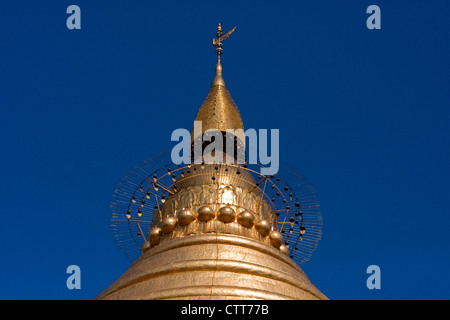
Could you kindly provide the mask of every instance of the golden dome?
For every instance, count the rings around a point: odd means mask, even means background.
[[[179,238],[166,242],[147,251],[116,281],[108,288],[98,295],[96,299],[103,300],[117,300],[128,299],[132,300],[163,299],[191,300],[196,299],[239,299],[243,300],[254,299],[286,300],[291,299],[307,300],[328,299],[310,281],[304,272],[286,255],[287,248],[283,245],[278,249],[256,240],[238,235],[218,233],[204,233],[189,237]]]

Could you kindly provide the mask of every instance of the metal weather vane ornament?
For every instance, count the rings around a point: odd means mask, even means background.
[[[223,47],[222,42],[226,39],[233,33],[236,28],[237,27],[235,27],[227,33],[224,35],[223,36],[221,23],[219,23],[218,26],[216,36],[218,37],[213,39],[213,46],[216,47],[216,52],[218,56],[218,60],[220,61],[220,57],[223,52]]]

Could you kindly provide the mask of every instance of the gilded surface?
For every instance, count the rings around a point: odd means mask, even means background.
[[[234,166],[198,165],[194,171],[194,166],[176,181],[178,191],[169,197],[162,206],[155,211],[154,220],[149,233],[150,244],[146,243],[143,247],[143,255],[114,283],[97,297],[97,299],[327,299],[311,282],[297,264],[287,256],[287,247],[281,244],[282,238],[276,228],[276,218],[270,206],[264,199],[259,189],[254,189],[255,180],[244,170],[238,175]],[[231,219],[220,219],[219,213],[231,216]],[[214,183],[211,179],[211,174],[217,175]],[[202,219],[198,219],[199,214],[205,215]]]
[[[261,242],[249,238],[230,234],[211,233],[195,235],[191,237],[174,239],[148,251],[131,266],[119,279],[97,297],[97,299],[327,299],[309,280],[302,270],[290,259],[278,250]]]
[[[239,112],[230,94],[226,88],[225,83],[222,77],[222,68],[219,61],[216,71],[216,75],[209,93],[197,114],[196,121],[202,121],[202,134],[209,129],[217,129],[224,132],[228,129],[244,129],[243,123]],[[193,136],[192,135],[192,139],[198,138]]]
[[[310,281],[297,264],[287,256],[289,248],[282,243],[283,238],[277,229],[277,216],[259,188],[255,188],[256,183],[250,172],[236,166],[207,164],[191,166],[175,181],[176,189],[161,206],[155,208],[152,224],[148,233],[148,240],[141,249],[143,253],[117,281],[99,295],[96,299],[328,299]],[[209,93],[195,119],[202,122],[202,134],[209,129],[224,131],[228,129],[244,129],[241,116],[225,85],[222,75],[222,67],[219,59],[214,80]],[[222,51],[221,42],[232,33],[234,29],[222,37],[221,26],[219,23],[216,46],[219,57]]]
[[[153,245],[177,238],[198,233],[218,232],[235,234],[252,238],[270,244],[271,240],[266,238],[270,231],[277,228],[277,218],[269,204],[265,201],[259,189],[250,190],[255,183],[254,179],[248,171],[242,170],[241,174],[236,174],[237,168],[233,166],[222,165],[216,170],[214,165],[195,165],[191,167],[190,173],[185,173],[176,181],[179,191],[169,197],[162,206],[154,211],[153,220],[150,231],[157,227],[163,230],[172,230],[162,235],[157,243],[153,240]],[[208,209],[213,213],[211,219],[198,218],[199,208]],[[173,222],[169,218],[179,221],[175,226],[167,225],[164,221]],[[241,213],[245,213],[247,218],[236,219]],[[215,183],[210,182],[212,174],[216,176]],[[264,229],[258,227],[264,225]],[[256,224],[255,228],[251,227]],[[226,222],[225,226],[222,222]]]

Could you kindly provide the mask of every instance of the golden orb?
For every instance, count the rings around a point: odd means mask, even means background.
[[[144,253],[150,249],[151,247],[151,245],[149,241],[148,241],[144,242],[144,243],[141,248],[142,253]]]
[[[234,221],[236,216],[235,210],[228,206],[223,206],[225,207],[220,208],[218,212],[217,219],[225,223],[229,223]]]
[[[204,222],[210,221],[211,220],[215,218],[215,214],[213,210],[210,206],[203,206],[198,209],[198,220]]]
[[[289,250],[287,246],[283,245],[282,244],[279,248],[281,252],[287,255],[289,254]]]
[[[158,227],[154,227],[149,231],[148,236],[148,238],[150,242],[151,245],[155,245],[159,243],[162,233],[162,229]]]
[[[254,223],[254,214],[248,211],[243,211],[237,215],[237,221],[243,226],[247,228],[252,228]]]
[[[167,233],[165,234],[172,232],[177,222],[177,219],[174,217],[168,216],[162,219],[162,226],[161,228],[163,233]]]
[[[276,248],[280,248],[283,242],[283,237],[281,233],[277,231],[271,231],[269,235],[272,245]]]
[[[187,209],[182,209],[184,210],[179,210],[177,213],[177,217],[178,223],[179,225],[184,226],[188,225],[196,219],[195,215],[192,211]]]
[[[269,235],[271,227],[270,228],[270,223],[266,220],[264,219],[260,219],[262,220],[257,220],[255,223],[255,228],[261,235],[265,237]]]

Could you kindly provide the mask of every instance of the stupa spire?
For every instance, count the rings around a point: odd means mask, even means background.
[[[216,53],[218,57],[215,76],[212,82],[211,88],[196,117],[195,121],[202,121],[202,136],[208,129],[215,129],[224,132],[228,129],[244,129],[242,119],[239,111],[229,92],[226,88],[222,72],[222,67],[220,58],[223,52],[223,46],[222,42],[230,36],[236,28],[235,27],[223,36],[221,24],[219,23],[217,31],[217,38],[213,38],[213,46],[216,47]],[[192,141],[197,138],[192,135]]]
[[[115,300],[128,299],[271,299],[328,299],[310,281],[294,259],[299,259],[309,254],[316,244],[321,231],[321,220],[316,213],[318,203],[310,188],[301,181],[301,187],[292,188],[277,175],[264,176],[246,164],[209,162],[181,164],[159,156],[157,161],[145,161],[129,173],[114,192],[112,204],[115,235],[126,236],[124,243],[129,244],[128,250],[140,250],[142,254],[121,277],[95,299]],[[220,58],[223,52],[222,43],[235,29],[224,35],[219,23],[217,37],[213,41],[218,57],[215,76],[209,93],[198,113],[196,120],[202,121],[202,132],[195,137],[203,138],[206,130],[213,129],[225,132],[229,129],[243,129],[243,123],[238,110],[225,86]],[[309,231],[304,235],[303,216]],[[148,231],[148,236],[144,238],[141,226]],[[307,203],[303,212],[299,201]]]

